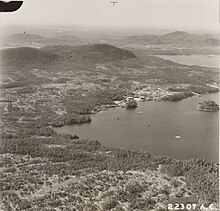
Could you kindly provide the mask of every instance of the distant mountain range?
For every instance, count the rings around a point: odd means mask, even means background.
[[[66,35],[54,37],[48,37],[42,36],[35,34],[21,33],[17,33],[4,38],[3,39],[3,45],[6,46],[36,46],[41,47],[47,45],[79,45],[83,44],[83,41],[78,37],[71,35]]]
[[[219,46],[220,44],[220,40],[210,35],[192,34],[182,31],[176,31],[171,33],[163,35],[149,35],[133,36],[127,37],[124,41],[125,43],[130,44],[136,44],[155,45],[168,45],[189,46],[201,46],[199,47],[208,46]]]
[[[110,40],[110,43],[114,45],[121,46],[132,44],[141,45],[151,45],[160,47],[161,46],[180,47],[187,48],[198,47],[196,48],[205,47],[211,47],[220,46],[220,40],[217,36],[205,34],[192,34],[182,31],[176,31],[171,33],[162,35],[143,35],[131,36],[121,39]],[[89,44],[93,43],[91,40],[72,35],[64,35],[52,37],[43,36],[35,34],[30,34],[25,32],[23,33],[19,33],[13,34],[2,39],[2,47],[20,47],[24,46],[35,47],[39,48],[47,46],[62,45],[76,46]],[[99,39],[97,39],[95,43],[99,43]]]

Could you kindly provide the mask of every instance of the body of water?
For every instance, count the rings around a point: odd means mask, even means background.
[[[158,56],[164,59],[169,60],[170,60],[174,62],[186,65],[195,65],[207,67],[220,68],[220,56],[216,55],[160,55]]]
[[[87,124],[69,126],[65,126],[57,129],[58,132],[76,134],[82,139],[98,140],[105,146],[123,147],[128,149],[137,150],[144,150],[152,153],[155,155],[163,155],[179,159],[186,159],[194,157],[201,157],[218,161],[219,121],[219,112],[204,112],[197,110],[198,103],[206,99],[210,99],[219,102],[219,96],[217,92],[216,94],[206,95],[199,97],[195,96],[178,102],[158,102],[154,101],[148,102],[140,102],[136,109],[115,108],[100,112],[92,116],[92,122]]]

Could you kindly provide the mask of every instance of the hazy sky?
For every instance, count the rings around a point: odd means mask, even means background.
[[[103,26],[107,26],[115,27],[113,26],[135,27],[156,28],[165,29],[169,28],[184,29],[207,30],[216,30],[220,29],[219,16],[219,0],[115,0],[119,2],[114,6],[109,2],[114,0],[24,0],[22,7],[17,11],[13,13],[7,13],[1,14],[0,21],[4,24],[28,24],[61,25],[80,25]]]

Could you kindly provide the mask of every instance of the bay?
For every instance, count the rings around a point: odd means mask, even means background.
[[[135,109],[115,108],[100,112],[92,116],[92,122],[80,125],[65,126],[57,129],[58,132],[63,133],[77,134],[82,139],[99,140],[103,145],[108,146],[121,147],[134,150],[144,150],[150,152],[155,155],[166,156],[178,159],[188,159],[194,157],[200,157],[213,160],[218,162],[219,140],[219,112],[204,112],[197,110],[198,103],[206,99],[214,100],[219,103],[219,93],[214,93],[216,94],[204,95],[201,97],[196,96],[177,102],[167,102],[161,101],[139,102],[138,107]]]
[[[170,60],[177,63],[187,65],[196,65],[200,66],[216,68],[220,68],[220,56],[218,55],[160,55],[158,56],[164,59],[169,60]]]

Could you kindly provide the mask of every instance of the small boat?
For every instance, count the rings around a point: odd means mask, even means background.
[[[182,137],[180,136],[175,136],[176,139],[180,139]]]
[[[117,118],[118,121],[120,118]]]
[[[146,125],[149,127],[150,125],[151,124]]]
[[[144,113],[140,111],[139,114],[140,114]]]

